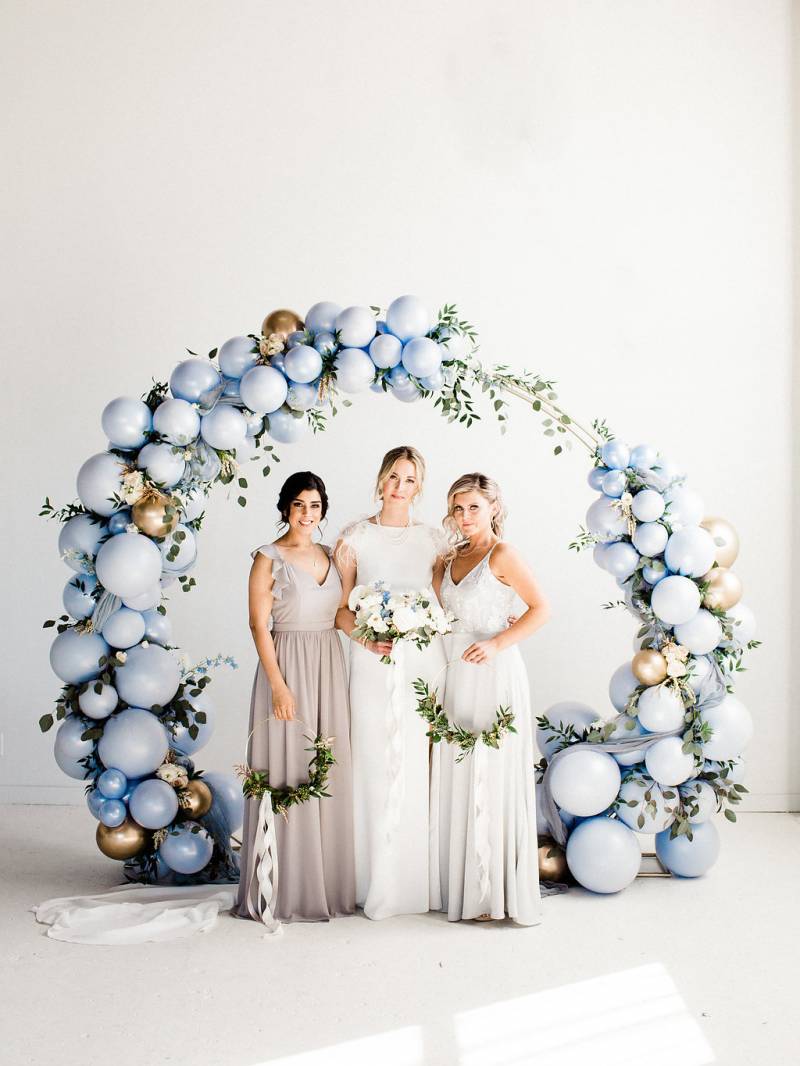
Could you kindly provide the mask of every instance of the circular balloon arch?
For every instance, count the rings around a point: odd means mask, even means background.
[[[190,592],[205,499],[215,484],[236,486],[239,506],[246,506],[247,468],[270,474],[281,447],[321,430],[353,392],[387,391],[403,403],[429,402],[447,421],[470,426],[487,412],[504,426],[512,397],[535,412],[556,456],[578,445],[590,456],[589,485],[598,493],[570,549],[593,549],[594,561],[616,579],[621,598],[603,606],[625,608],[638,622],[633,657],[614,672],[608,689],[615,715],[609,720],[585,704],[562,701],[538,718],[540,862],[544,876],[560,880],[567,867],[578,883],[597,893],[618,892],[636,878],[641,862],[640,834],[655,834],[656,852],[665,871],[688,877],[704,874],[717,858],[720,837],[711,817],[720,810],[732,821],[744,791],[742,752],[753,734],[752,717],[732,692],[745,650],[757,647],[753,614],[741,601],[742,585],[731,567],[738,554],[738,538],[729,521],[706,514],[702,500],[673,462],[647,443],[628,447],[600,419],[585,427],[563,409],[552,382],[535,373],[480,363],[476,331],[448,304],[433,317],[415,296],[401,296],[385,309],[318,302],[302,318],[283,308],[266,316],[260,334],[233,337],[203,359],[190,351],[164,383],[156,383],[141,399],[115,398],[104,408],[101,422],[110,447],[84,461],[77,475],[78,502],[56,509],[47,497],[40,515],[62,522],[58,552],[73,572],[63,591],[64,614],[44,624],[57,629],[49,661],[63,684],[53,712],[39,719],[42,732],[56,725],[55,758],[66,775],[86,782],[87,806],[97,820],[97,843],[103,854],[123,862],[127,879],[181,884],[239,877],[230,835],[241,825],[242,791],[234,774],[197,771],[193,758],[212,733],[214,712],[206,691],[212,668],[233,661],[219,657],[183,667],[176,656],[163,590],[171,585]]]

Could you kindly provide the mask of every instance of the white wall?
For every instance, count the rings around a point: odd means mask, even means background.
[[[44,495],[67,503],[82,459],[105,446],[98,419],[105,402],[165,378],[186,347],[202,352],[234,334],[258,329],[263,315],[277,305],[304,309],[317,299],[383,304],[399,293],[414,291],[435,305],[454,300],[481,331],[484,357],[554,376],[566,409],[584,420],[603,415],[628,441],[651,440],[686,465],[710,510],[735,522],[744,543],[738,567],[765,642],[739,686],[759,725],[749,761],[753,806],[783,810],[798,794],[796,731],[790,730],[789,608],[791,368],[790,9],[778,0],[578,3],[241,3],[4,4],[6,139],[2,289],[7,298],[4,499],[5,603],[2,797],[28,801],[80,801],[81,787],[62,776],[35,724],[57,693],[41,621],[58,613],[66,569],[56,555],[57,527],[34,517]],[[521,410],[505,439],[490,425],[470,432],[447,427],[435,413],[369,395],[341,417],[323,439],[284,453],[283,471],[310,466],[326,477],[334,504],[330,528],[367,509],[376,462],[386,447],[409,440],[423,449],[431,466],[425,516],[436,521],[451,477],[481,467],[501,479],[512,511],[509,536],[525,550],[554,603],[554,620],[525,650],[538,713],[554,700],[577,697],[608,711],[606,684],[611,671],[630,654],[631,620],[598,607],[617,593],[607,576],[566,549],[591,499],[579,451],[554,459],[534,420]],[[220,651],[236,655],[243,667],[215,682],[220,723],[200,765],[226,770],[242,756],[253,665],[244,607],[248,549],[272,536],[277,481],[257,477],[245,513],[219,491],[203,536],[199,591],[170,601],[180,642],[195,658]]]

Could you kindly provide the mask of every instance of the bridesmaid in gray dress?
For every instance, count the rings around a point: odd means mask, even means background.
[[[287,819],[276,817],[279,876],[275,917],[282,920],[313,921],[355,913],[352,791],[348,691],[344,655],[333,623],[341,597],[341,583],[328,546],[313,543],[312,536],[327,511],[328,501],[323,481],[310,471],[292,474],[282,488],[277,506],[288,530],[273,543],[254,549],[249,589],[251,631],[259,656],[252,694],[247,759],[250,768],[269,771],[270,784],[295,786],[308,779],[309,741],[317,732],[332,738],[335,760],[327,785],[328,798],[310,800],[287,810]],[[247,798],[245,804],[239,892],[233,912],[236,917],[259,920],[254,845],[259,799]]]

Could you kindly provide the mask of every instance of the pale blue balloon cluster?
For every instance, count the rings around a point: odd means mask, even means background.
[[[753,613],[741,602],[727,612],[735,637],[725,640],[719,614],[704,607],[700,583],[716,563],[716,543],[701,523],[706,512],[701,497],[685,484],[685,474],[647,443],[631,448],[614,438],[603,443],[587,482],[598,494],[586,515],[587,532],[595,542],[594,561],[616,579],[629,612],[648,628],[634,648],[679,645],[685,657],[687,700],[674,684],[642,685],[626,661],[611,676],[608,695],[616,715],[609,741],[641,737],[643,746],[613,753],[581,745],[554,763],[548,785],[569,833],[566,855],[572,875],[585,887],[599,893],[619,892],[635,878],[641,862],[637,834],[654,833],[660,862],[676,875],[690,877],[703,875],[718,857],[720,836],[711,819],[717,808],[716,790],[700,775],[725,763],[728,784],[741,783],[744,750],[754,731],[748,710],[731,693],[707,701],[715,676],[729,684],[725,661],[712,653],[726,647],[745,648],[755,633]],[[559,749],[582,740],[592,726],[602,725],[605,715],[582,703],[564,702],[549,708],[544,717],[563,732],[538,729],[538,744],[547,761]],[[684,751],[682,735],[687,725],[687,708],[711,729],[710,738],[701,744],[702,758]],[[680,800],[690,799],[692,839],[671,833]],[[648,742],[648,735],[674,734]]]

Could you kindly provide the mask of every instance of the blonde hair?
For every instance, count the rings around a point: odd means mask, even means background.
[[[499,485],[495,480],[479,472],[473,472],[461,476],[454,481],[447,493],[447,514],[442,523],[448,534],[454,549],[464,541],[453,516],[456,495],[470,491],[476,491],[495,507],[491,522],[491,529],[498,537],[502,538],[507,511],[505,507]]]
[[[418,450],[412,446],[403,445],[389,450],[384,456],[377,476],[374,495],[376,500],[381,500],[383,496],[383,487],[395,464],[401,460],[409,461],[415,466],[418,484],[417,496],[421,495],[426,471],[426,466],[424,458]]]

